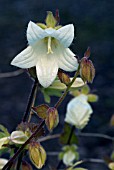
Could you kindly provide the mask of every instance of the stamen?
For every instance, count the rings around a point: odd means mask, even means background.
[[[47,54],[51,54],[50,53],[52,54],[53,52],[51,48],[51,37],[48,37],[48,50]]]

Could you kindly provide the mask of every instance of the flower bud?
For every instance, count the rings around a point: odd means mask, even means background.
[[[90,105],[87,101],[88,98],[87,95],[82,94],[74,98],[68,103],[67,107],[67,111],[65,119],[65,123],[66,122],[77,127],[79,129],[83,129],[88,123],[91,115],[93,111]]]
[[[53,15],[54,14],[50,11],[47,12],[46,23],[47,27],[51,27],[54,28],[57,23],[57,21]]]
[[[70,77],[66,74],[60,70],[58,72],[58,76],[62,84],[63,82],[66,86],[67,85],[70,83]]]
[[[46,125],[49,131],[53,130],[57,125],[59,121],[59,117],[57,109],[53,107],[52,107],[48,109],[47,112],[47,118],[45,120]]]
[[[63,162],[66,166],[70,166],[73,165],[73,162],[78,160],[79,158],[79,154],[77,150],[77,146],[75,145],[67,145],[63,147],[62,150],[64,151],[60,152],[59,157],[60,160],[63,160]]]
[[[80,65],[80,75],[84,82],[87,81],[91,83],[92,83],[95,76],[95,69],[93,64],[91,60],[87,59],[90,57],[90,48],[89,46],[84,54],[84,56],[81,60]]]
[[[32,141],[29,145],[29,153],[30,159],[35,166],[36,168],[41,169],[44,164],[45,164],[46,158],[46,152],[42,146],[37,142]]]
[[[88,60],[88,58],[84,57],[81,59],[80,68],[80,75],[84,82],[88,81],[88,82],[92,83],[93,80],[95,75],[95,69],[93,64],[91,60]]]
[[[21,144],[25,143],[28,138],[26,134],[22,131],[13,131],[11,134],[10,139],[13,143],[20,144]]]

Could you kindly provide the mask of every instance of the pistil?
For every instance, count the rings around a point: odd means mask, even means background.
[[[48,40],[48,50],[47,54],[51,54],[50,53],[52,54],[53,52],[51,48],[51,37],[49,35]]]

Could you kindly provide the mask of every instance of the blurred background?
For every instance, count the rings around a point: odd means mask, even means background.
[[[27,24],[31,20],[35,22],[43,22],[46,16],[46,11],[50,11],[55,12],[56,9],[59,9],[61,20],[60,24],[65,25],[71,23],[73,23],[75,27],[75,38],[72,45],[71,44],[71,48],[78,56],[82,57],[87,47],[90,46],[91,48],[91,58],[95,66],[96,70],[96,76],[92,85],[91,84],[91,89],[96,92],[99,96],[99,102],[93,104],[94,113],[89,124],[83,131],[86,132],[92,132],[103,133],[109,135],[114,136],[114,128],[109,126],[110,119],[114,111],[114,30],[114,1],[112,0],[52,0],[0,0],[0,73],[9,72],[17,70],[17,68],[10,65],[11,60],[22,50],[27,46],[26,33]],[[23,113],[25,110],[28,98],[32,83],[32,81],[25,72],[17,77],[7,78],[0,78],[0,123],[5,125],[9,130],[11,132],[20,123]],[[97,158],[101,159],[107,155],[111,155],[110,154],[113,148],[111,142],[105,139],[90,138],[86,137],[86,139],[80,138],[80,152],[81,158]],[[89,163],[85,163],[84,167],[90,170],[106,170],[108,169],[105,165],[101,164]],[[63,126],[63,122],[67,103],[69,98],[64,101],[62,112],[60,108],[59,110],[61,114],[60,124],[54,132],[60,132]],[[52,141],[43,143],[47,151],[55,151],[60,150],[60,146],[52,145]],[[43,103],[44,101],[41,93],[37,99],[37,103]],[[48,159],[54,167],[56,160],[54,155],[52,160],[50,156]],[[58,100],[53,97],[52,105]]]

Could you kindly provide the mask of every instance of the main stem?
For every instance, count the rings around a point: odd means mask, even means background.
[[[22,122],[25,122],[30,111],[32,104],[36,91],[38,83],[38,79],[36,78],[33,84],[33,86],[29,97],[27,106],[23,117]]]
[[[30,120],[32,115],[31,114],[31,108],[33,105],[35,101],[36,97],[37,90],[38,84],[38,82],[37,77],[34,81],[30,95],[29,100],[28,98],[28,103],[26,109],[26,110],[23,117],[22,122],[25,122],[27,118],[27,117],[29,113],[29,116],[28,123],[29,121]],[[22,161],[23,153],[21,153],[18,158],[17,165],[17,170],[19,170],[21,166]]]
[[[14,155],[3,168],[2,170],[7,170],[13,163],[13,162],[23,150],[28,143],[29,145],[29,143],[40,130],[44,125],[45,124],[45,120],[44,119],[36,130],[30,137],[17,151]],[[79,74],[79,66],[78,69],[74,76],[74,77],[67,87],[67,88],[63,94],[55,105],[55,106],[53,107],[58,108],[66,96],[71,86],[72,85]],[[25,122],[28,115],[28,113],[30,110],[32,104],[33,98],[35,92],[35,88],[37,83],[37,80],[35,80],[35,82],[33,86],[33,88],[31,92],[30,99],[28,103],[27,108],[25,114],[23,118],[23,122]]]

